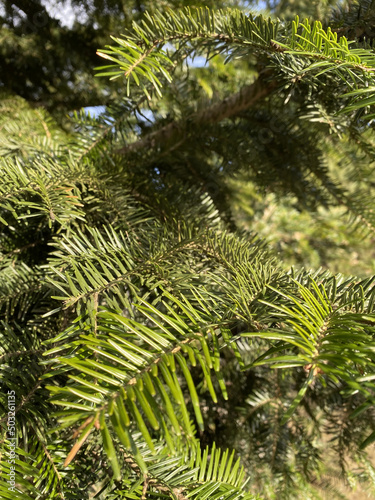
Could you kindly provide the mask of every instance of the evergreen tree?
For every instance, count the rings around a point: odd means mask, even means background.
[[[63,130],[44,108],[35,108],[20,97],[5,92],[1,101],[0,270],[2,417],[0,496],[7,499],[226,499],[350,498],[335,482],[336,475],[347,477],[353,487],[375,488],[371,455],[374,432],[375,346],[374,277],[358,278],[321,270],[285,269],[280,260],[254,232],[241,230],[233,210],[237,184],[252,181],[261,194],[294,195],[298,210],[341,207],[356,234],[366,238],[374,234],[373,192],[375,67],[370,24],[375,8],[372,1],[361,1],[335,11],[330,26],[307,20],[279,21],[233,9],[188,8],[150,13],[98,53],[110,63],[98,70],[99,77],[116,77],[128,95],[112,101],[98,118],[76,113],[71,127]],[[195,68],[189,63],[200,56],[209,61],[206,68]]]

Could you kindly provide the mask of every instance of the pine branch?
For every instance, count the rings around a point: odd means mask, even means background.
[[[30,390],[28,392],[25,396],[23,396],[21,401],[16,407],[14,411],[16,415],[30,400],[31,400],[40,387],[42,385],[43,381],[41,378],[42,376],[47,374],[51,369],[51,367],[48,367],[42,372],[40,377]],[[0,423],[3,423],[7,421],[8,416],[7,415],[4,417],[0,418]]]

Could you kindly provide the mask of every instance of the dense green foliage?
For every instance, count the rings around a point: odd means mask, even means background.
[[[338,8],[328,19],[329,2],[311,4],[301,1],[296,6],[321,20],[302,20],[283,8],[283,1],[268,6],[271,14],[286,12],[284,21],[235,9],[211,10],[200,6],[168,10],[182,2],[161,2],[164,8],[141,15],[152,3],[134,2],[131,11],[138,23],[125,22],[109,43],[109,32],[122,22],[117,3],[80,2],[95,11],[100,28],[86,47],[106,36],[98,53],[104,60],[94,87],[84,76],[98,63],[77,54],[70,77],[63,77],[70,45],[36,30],[37,46],[46,36],[58,52],[49,59],[58,68],[55,92],[43,87],[43,78],[30,67],[30,89],[3,83],[0,120],[1,183],[0,188],[0,354],[2,423],[0,497],[7,499],[152,499],[197,500],[354,498],[334,480],[340,475],[359,497],[360,486],[371,495],[375,487],[371,450],[375,439],[375,297],[373,261],[361,263],[359,278],[351,276],[351,260],[333,272],[309,267],[340,265],[332,257],[343,235],[370,257],[375,228],[373,106],[375,102],[375,58],[369,24],[375,11],[375,1],[350,2],[350,9]],[[272,207],[278,207],[276,217],[293,226],[295,240],[309,237],[314,219],[322,220],[299,261],[309,266],[290,268],[281,234],[278,248],[286,257],[286,263],[255,231],[275,240],[276,231],[270,221]],[[77,111],[61,127],[61,109],[102,102],[106,108],[97,118]],[[81,38],[83,27],[77,22],[72,29],[56,28],[55,35]],[[311,240],[319,240],[316,262],[311,262]],[[82,62],[82,87],[72,76]],[[203,68],[190,64],[200,56],[209,62]],[[16,38],[24,17],[9,29]],[[29,43],[31,34],[19,35],[20,43]],[[34,105],[41,99],[50,111]]]

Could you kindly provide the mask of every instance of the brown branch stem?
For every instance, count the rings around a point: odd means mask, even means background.
[[[217,123],[229,118],[234,118],[240,113],[254,105],[259,101],[271,94],[277,85],[276,81],[265,80],[266,72],[250,85],[244,87],[238,92],[227,98],[191,115],[187,120],[173,121],[159,129],[151,132],[137,141],[118,150],[115,152],[122,155],[152,149],[159,145],[171,143],[175,144],[184,142],[188,136],[186,128],[194,129],[194,124],[201,125]],[[267,70],[267,76],[270,76]]]

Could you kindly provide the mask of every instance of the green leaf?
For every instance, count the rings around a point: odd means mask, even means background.
[[[103,444],[106,453],[110,461],[114,476],[115,480],[118,481],[121,479],[121,470],[118,461],[116,453],[110,433],[108,428],[105,422],[104,412],[101,412],[99,417],[101,434],[102,434]]]
[[[309,386],[313,382],[314,378],[314,367],[312,367],[309,372],[309,374],[306,380],[300,389],[296,397],[293,401],[286,413],[283,416],[281,420],[281,425],[283,425],[289,420],[304,397],[306,393]]]

